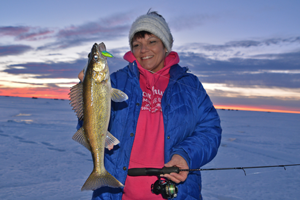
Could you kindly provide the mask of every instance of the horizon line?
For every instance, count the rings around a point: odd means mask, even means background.
[[[300,114],[300,111],[293,111],[289,110],[281,109],[265,108],[256,106],[238,105],[214,105],[215,108],[219,110],[223,110],[240,111],[246,111],[265,112],[284,113],[295,114]],[[68,100],[70,99],[65,97],[59,98],[56,96],[51,97],[47,97],[36,95],[37,96],[29,95],[25,96],[9,95],[0,95],[0,96],[5,97],[13,97],[26,98],[39,99],[39,98],[43,99],[62,100]]]

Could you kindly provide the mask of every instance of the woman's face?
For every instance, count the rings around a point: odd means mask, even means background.
[[[164,66],[164,61],[166,54],[166,50],[167,50],[164,46],[162,42],[159,38],[152,34],[151,35],[147,34],[146,33],[144,38],[135,38],[132,43],[132,48],[133,54],[137,60],[141,65],[143,68],[152,72],[156,72],[163,68]]]

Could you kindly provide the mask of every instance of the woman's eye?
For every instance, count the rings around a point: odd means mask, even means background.
[[[138,44],[133,44],[134,49],[136,47],[138,47]]]
[[[149,42],[151,43],[150,44],[156,43],[156,41],[154,40]]]

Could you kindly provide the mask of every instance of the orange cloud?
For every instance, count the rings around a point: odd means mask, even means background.
[[[55,98],[56,99],[69,99],[68,92],[69,94],[70,89],[68,88],[62,88],[57,87],[53,88],[0,88],[0,95],[3,96],[9,96],[28,97],[47,98],[51,99]]]

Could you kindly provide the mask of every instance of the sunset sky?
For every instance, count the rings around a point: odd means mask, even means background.
[[[146,13],[151,8],[164,16],[170,27],[174,38],[173,50],[179,53],[180,59],[180,65],[189,67],[190,72],[198,76],[217,108],[236,109],[300,113],[300,28],[299,24],[300,14],[300,1],[296,0],[285,1],[281,0],[248,1],[234,0],[199,0],[195,1],[159,0],[145,1],[129,0],[125,1],[79,0],[12,0],[0,2],[0,96],[9,96],[49,98],[67,99],[70,87],[78,82],[77,75],[87,62],[87,56],[94,42],[104,42],[109,52],[113,54],[115,58],[109,58],[108,62],[111,73],[127,65],[122,56],[129,50],[128,35],[131,23],[139,16]]]

